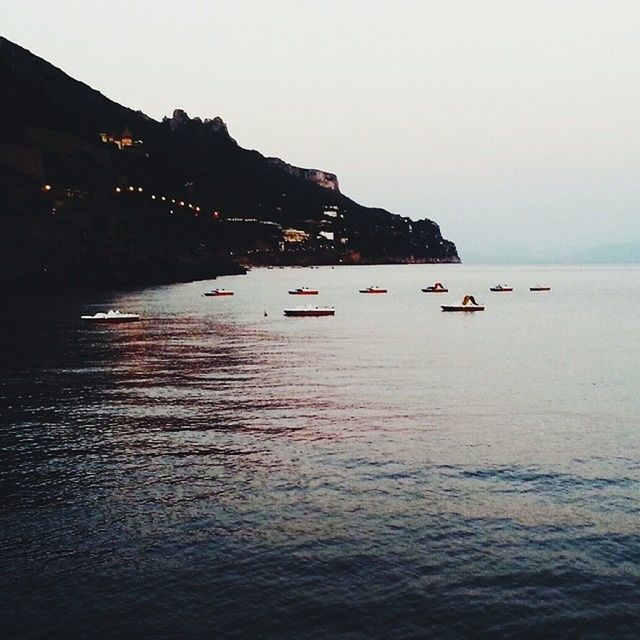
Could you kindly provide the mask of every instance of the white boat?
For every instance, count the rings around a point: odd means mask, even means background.
[[[382,288],[378,286],[370,286],[359,290],[360,293],[373,294],[382,294],[387,293],[387,289]]]
[[[301,307],[284,309],[284,315],[290,317],[310,317],[331,316],[335,315],[335,309],[331,307],[319,307]]]
[[[217,288],[210,291],[204,293],[204,296],[212,297],[225,296],[230,296],[235,295],[233,291]]]
[[[91,323],[121,323],[132,322],[140,320],[140,316],[136,314],[124,313],[118,310],[110,310],[107,312],[99,312],[91,316],[87,315],[80,316],[84,322]]]
[[[504,284],[499,284],[492,287],[490,287],[490,291],[495,292],[512,292],[513,288],[508,285]]]
[[[475,300],[474,296],[470,295],[465,295],[461,304],[459,305],[441,305],[442,311],[445,312],[471,312],[484,311],[485,307],[483,305],[479,305]]]

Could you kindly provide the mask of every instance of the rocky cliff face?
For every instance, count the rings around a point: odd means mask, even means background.
[[[338,179],[335,174],[316,169],[309,169],[301,168],[291,165],[280,159],[275,157],[267,157],[267,161],[284,172],[298,178],[312,183],[330,191],[340,192],[339,187]]]
[[[185,110],[177,108],[173,112],[172,116],[163,118],[163,124],[167,125],[173,133],[192,133],[196,131],[203,133],[212,133],[227,138],[230,142],[237,143],[234,139],[230,137],[227,125],[219,115],[211,119],[207,118],[203,120],[199,117],[190,118]],[[302,168],[294,166],[276,157],[267,157],[266,159],[269,163],[283,172],[298,179],[314,184],[330,191],[340,192],[338,179],[335,174],[323,170]]]
[[[235,144],[236,142],[229,134],[227,126],[221,117],[217,116],[211,119],[207,118],[203,120],[199,117],[190,118],[185,110],[179,109],[175,109],[171,118],[165,117],[162,122],[169,127],[172,132],[176,133],[197,130],[207,133],[211,133],[225,137]]]

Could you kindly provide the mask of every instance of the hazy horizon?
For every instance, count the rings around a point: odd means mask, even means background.
[[[565,260],[610,245],[640,242],[640,184],[640,90],[637,82],[640,54],[635,31],[640,17],[640,4],[633,2],[504,2],[361,2],[186,2],[177,6],[163,1],[57,2],[26,0],[5,13],[3,35],[116,101],[160,120],[178,107],[201,117],[221,116],[240,145],[300,166],[336,172],[344,193],[367,206],[378,206],[412,218],[428,217],[440,224],[444,236],[456,242],[463,261],[542,262]]]

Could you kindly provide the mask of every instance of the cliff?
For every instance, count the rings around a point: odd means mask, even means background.
[[[0,37],[0,78],[4,95],[0,105],[0,254],[3,284],[147,283],[208,277],[217,273],[242,271],[238,264],[292,264],[357,262],[459,261],[454,244],[442,238],[438,225],[429,220],[415,222],[383,210],[363,207],[341,193],[335,174],[315,169],[304,169],[238,146],[221,118],[191,118],[180,108],[161,122],[116,103],[8,40]]]
[[[339,192],[339,185],[337,177],[335,174],[316,169],[306,169],[293,166],[278,158],[268,156],[267,160],[274,166],[286,173],[300,179],[317,185],[325,189],[331,190]]]

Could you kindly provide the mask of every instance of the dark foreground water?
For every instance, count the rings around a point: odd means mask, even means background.
[[[247,276],[115,294],[49,295],[9,301],[2,307],[0,562],[1,636],[11,638],[262,638],[267,639],[636,638],[640,630],[640,269],[477,268],[454,265],[255,270]],[[322,294],[312,301],[337,307],[334,318],[283,318],[281,309],[298,301],[285,292],[295,286],[319,286]],[[147,319],[133,326],[83,327],[79,315],[110,308],[140,312]],[[458,300],[472,292],[488,309],[472,316],[440,313],[439,303]],[[418,289],[439,279],[451,287],[449,296],[421,294]],[[214,285],[235,289],[234,298],[202,298],[201,293]],[[356,288],[373,284],[389,286],[388,295],[362,296]],[[498,281],[515,285],[513,294],[488,293]],[[526,287],[541,282],[553,285],[548,294],[531,294]]]

